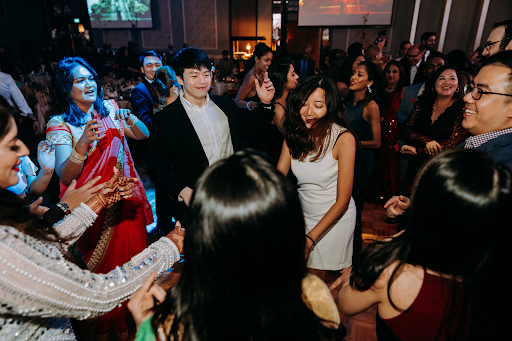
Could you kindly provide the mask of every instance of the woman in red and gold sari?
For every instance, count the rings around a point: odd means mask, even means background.
[[[119,109],[114,101],[104,101],[96,72],[80,57],[62,59],[54,69],[52,75],[53,106],[54,114],[47,126],[47,139],[56,149],[56,171],[60,179],[62,195],[72,180],[76,179],[78,188],[100,174],[104,182],[111,178],[114,166],[119,170],[122,176],[139,178],[134,166],[125,137],[140,139],[148,138],[149,134],[147,127],[127,110]],[[142,182],[138,181],[136,185],[135,194],[132,198],[113,204],[100,213],[94,225],[88,229],[78,241],[77,245],[90,271],[97,273],[106,273],[123,264],[148,246],[148,235],[145,226],[153,221],[151,208],[146,197]],[[126,304],[97,319],[95,331],[102,339],[108,339],[111,330],[117,333],[116,339],[126,339],[128,335],[125,319],[126,315]]]

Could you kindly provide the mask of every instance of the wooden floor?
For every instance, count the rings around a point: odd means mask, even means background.
[[[379,238],[392,235],[397,232],[397,224],[390,224],[386,223],[387,219],[386,213],[382,206],[366,203],[362,212],[363,232],[363,238],[366,243],[375,238]],[[347,329],[348,333],[347,341],[377,341],[375,330],[375,322],[376,308],[372,307],[366,311],[349,318],[341,315],[341,320]],[[177,264],[177,266],[171,271],[165,273],[159,278],[158,283],[166,290],[177,282],[180,275],[181,264]],[[328,286],[333,283],[338,276],[337,272],[331,272],[327,277],[326,281]],[[338,296],[339,287],[332,292],[334,299]]]

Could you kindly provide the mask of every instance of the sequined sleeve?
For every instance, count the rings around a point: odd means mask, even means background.
[[[72,134],[68,127],[64,123],[58,116],[51,118],[48,122],[46,132],[46,138],[49,143],[53,145],[73,145],[72,140],[73,142]]]
[[[422,113],[418,104],[416,104],[413,110],[405,122],[402,128],[402,137],[406,144],[409,144],[416,147],[420,147],[424,146],[429,142],[433,140],[429,137],[419,133],[416,129],[418,118]]]
[[[162,238],[135,256],[128,262],[106,274],[95,274],[80,268],[65,260],[58,247],[50,243],[40,241],[25,235],[13,227],[0,226],[0,302],[0,316],[55,317],[64,317],[85,319],[102,315],[124,302],[140,287],[152,271],[158,270],[158,275],[170,268],[180,257],[177,247],[167,238]]]
[[[67,241],[63,244],[61,249],[66,250],[78,240],[88,227],[92,226],[92,225],[97,217],[97,215],[90,207],[83,203],[81,203],[78,207],[74,209],[72,213],[68,215],[58,223],[54,225],[54,229],[62,239]]]

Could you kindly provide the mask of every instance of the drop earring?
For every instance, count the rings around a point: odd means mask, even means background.
[[[371,85],[367,85],[367,88],[370,94],[372,94],[372,90],[370,86]]]

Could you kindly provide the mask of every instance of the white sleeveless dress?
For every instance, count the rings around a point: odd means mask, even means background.
[[[313,229],[335,203],[337,194],[338,161],[333,158],[332,151],[338,136],[347,129],[335,124],[331,128],[331,140],[325,154],[321,159],[310,163],[311,155],[302,162],[292,158],[291,163],[291,169],[298,180],[299,187],[298,192],[304,216],[307,233]],[[356,219],[356,209],[354,200],[350,198],[349,206],[340,219],[336,221],[317,239],[316,244],[311,250],[307,266],[311,268],[325,270],[339,270],[352,265],[353,243],[353,238]]]

